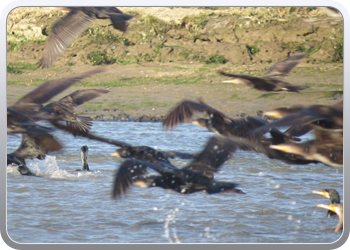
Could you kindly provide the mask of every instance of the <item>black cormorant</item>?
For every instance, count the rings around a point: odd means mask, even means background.
[[[280,144],[271,145],[270,148],[292,154],[297,155],[309,160],[321,162],[329,166],[336,167],[343,167],[343,106],[341,102],[334,105],[314,105],[301,109],[300,111],[289,114],[280,119],[265,126],[258,128],[252,132],[251,135],[264,133],[273,127],[295,125],[304,126],[310,126],[314,132],[314,139],[299,143],[284,142]]]
[[[212,137],[208,142],[203,151],[186,166],[180,169],[174,167],[169,167],[140,160],[125,160],[120,166],[115,177],[113,192],[113,197],[118,198],[125,194],[130,185],[133,184],[145,187],[160,187],[166,189],[171,189],[182,194],[188,194],[200,191],[204,191],[210,194],[222,192],[227,192],[244,193],[240,190],[236,189],[237,184],[230,182],[219,182],[214,180],[214,174],[232,155],[236,149],[236,145],[226,138],[222,137]],[[152,169],[161,175],[143,176],[147,173],[147,169]]]
[[[95,19],[111,19],[114,28],[125,32],[127,28],[126,22],[134,17],[123,13],[117,7],[65,7],[63,9],[69,11],[69,13],[54,24],[44,49],[43,56],[39,62],[39,66],[43,68],[49,68],[52,63],[56,61],[66,48],[70,46],[82,32],[90,26]]]
[[[311,192],[317,194],[318,194],[323,196],[329,199],[330,199],[331,203],[334,204],[339,204],[340,202],[340,196],[338,192],[334,189],[324,189],[320,191],[315,190]],[[328,210],[327,214],[327,218],[328,217],[335,215],[337,213],[330,211],[332,210]]]
[[[28,132],[35,133],[37,128],[41,133],[41,131],[48,132],[49,129],[36,124],[31,121],[36,120],[48,119],[52,116],[46,116],[42,113],[38,112],[42,106],[42,105],[58,94],[65,90],[74,84],[82,80],[87,77],[100,73],[104,71],[101,67],[81,74],[80,75],[53,80],[46,82],[27,94],[15,103],[7,108],[7,133],[17,133]]]
[[[42,107],[39,111],[41,115],[48,117],[47,119],[52,119],[61,120],[66,122],[68,126],[72,126],[78,129],[83,130],[89,130],[92,125],[92,119],[86,116],[78,115],[73,110],[78,106],[84,103],[100,96],[109,92],[108,90],[98,89],[86,89],[84,90],[78,90],[66,96],[55,102],[50,103]]]
[[[18,171],[23,175],[34,175],[26,165],[25,159],[34,159],[36,158],[41,160],[46,158],[45,157],[48,152],[56,151],[61,150],[62,146],[51,134],[46,134],[22,133],[22,138],[20,146],[12,153],[7,154],[7,164],[14,164],[18,166]]]
[[[318,204],[317,207],[323,208],[331,211],[337,214],[339,219],[339,221],[334,231],[337,232],[342,231],[343,229],[343,204],[328,204],[330,205],[322,204]]]
[[[88,150],[89,150],[87,146],[85,145],[81,147],[81,157],[82,165],[82,169],[78,169],[75,171],[90,171],[90,169],[88,163]]]
[[[190,100],[183,100],[175,107],[168,114],[163,121],[163,126],[166,128],[172,128],[180,123],[193,123],[199,126],[207,128],[209,131],[214,132],[220,135],[226,136],[230,135],[241,136],[243,137],[256,128],[267,124],[267,122],[258,117],[233,118],[228,117],[228,116],[203,102],[203,100],[196,101]],[[207,118],[203,118],[195,119],[195,113],[204,113]]]
[[[309,88],[309,86],[293,85],[287,82],[286,82],[274,77],[279,76],[287,76],[290,72],[299,62],[305,55],[304,53],[297,53],[285,59],[274,64],[264,76],[260,77],[248,75],[236,74],[232,74],[219,71],[220,74],[226,76],[234,78],[235,79],[231,80],[223,81],[230,83],[244,84],[250,88],[254,88],[261,91],[276,92],[282,91],[293,92],[298,92],[305,89]]]

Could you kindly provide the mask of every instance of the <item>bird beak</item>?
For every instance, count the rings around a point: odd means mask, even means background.
[[[231,79],[233,80],[227,80],[221,81],[225,83],[239,84],[241,84],[235,79]]]
[[[148,187],[145,181],[137,181],[132,184],[140,187],[148,188],[146,187]]]
[[[285,152],[289,152],[289,146],[284,144],[280,144],[276,145],[270,145],[269,147],[272,149],[281,150],[279,151]]]
[[[119,152],[115,151],[115,152],[110,154],[111,156],[115,156],[120,157],[120,156]]]
[[[263,116],[267,116],[279,119],[282,118],[281,114],[279,112],[275,111],[271,110],[273,111],[267,111],[263,112]]]
[[[313,192],[312,190],[312,193],[321,195],[327,198],[330,198],[328,193],[323,191],[318,191],[314,190]]]
[[[318,204],[317,207],[323,208],[329,210],[333,212],[336,212],[333,204],[328,205],[324,204]]]

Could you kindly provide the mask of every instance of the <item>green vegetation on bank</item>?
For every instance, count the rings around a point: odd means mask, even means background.
[[[298,28],[297,23],[300,19],[325,18],[326,16],[322,11],[314,7],[173,7],[169,9],[179,12],[186,9],[184,16],[177,22],[170,18],[163,19],[154,14],[143,13],[144,8],[134,8],[129,12],[127,7],[124,12],[136,16],[130,22],[128,31],[124,33],[114,30],[109,20],[97,20],[87,29],[80,36],[72,45],[80,54],[74,62],[64,63],[70,66],[76,65],[80,63],[94,65],[117,64],[125,65],[134,63],[151,62],[174,62],[179,61],[204,62],[208,64],[224,64],[228,62],[234,63],[234,58],[228,55],[222,50],[215,51],[223,42],[228,49],[227,42],[231,43],[232,50],[239,50],[238,56],[248,53],[251,61],[260,63],[264,62],[273,63],[272,57],[261,56],[268,51],[280,52],[287,55],[296,51],[304,51],[307,58],[311,57],[321,50],[326,50],[327,62],[343,62],[343,27],[342,22],[330,24],[328,33],[317,35],[321,29],[325,32],[323,28],[316,26],[299,32],[303,27]],[[58,11],[49,11],[44,8],[23,8],[13,10],[18,16],[9,15],[8,22],[8,52],[16,52],[24,45],[31,43],[42,45],[46,40],[55,21],[62,17],[65,13]],[[282,27],[282,30],[292,29],[296,37],[279,39],[277,27]],[[29,18],[27,23],[16,26],[18,23],[25,22],[25,18]],[[279,48],[270,49],[266,46],[276,46],[277,43]],[[38,57],[41,51],[38,49],[34,57]],[[266,31],[266,36],[258,32],[262,30]],[[78,52],[73,52],[70,56],[74,58]],[[197,13],[190,16],[189,13]],[[186,11],[190,9],[194,12]],[[69,56],[66,52],[65,56]]]

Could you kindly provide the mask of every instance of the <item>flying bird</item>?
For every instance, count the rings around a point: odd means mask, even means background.
[[[86,89],[84,90],[78,90],[66,96],[55,102],[52,102],[40,108],[39,113],[48,119],[53,119],[65,121],[68,126],[72,126],[78,129],[83,130],[89,130],[92,125],[92,120],[90,117],[79,115],[77,115],[74,111],[75,108],[84,103],[100,96],[109,93],[109,90],[99,89]]]
[[[238,184],[230,182],[223,182],[214,180],[214,173],[218,171],[221,166],[230,158],[236,149],[236,145],[229,140],[223,137],[212,137],[207,143],[203,151],[186,166],[180,169],[175,167],[169,167],[140,160],[127,160],[122,163],[117,171],[114,182],[113,194],[112,198],[119,198],[124,195],[132,184],[144,187],[160,187],[164,189],[170,189],[182,194],[188,194],[201,191],[211,194],[225,192],[244,193],[236,188]],[[159,173],[159,175],[146,175],[150,169]]]
[[[33,90],[24,96],[12,105],[7,108],[7,133],[15,133],[30,132],[32,133],[49,132],[50,129],[39,125],[33,122],[36,120],[42,120],[47,119],[51,117],[39,112],[43,105],[51,99],[74,84],[86,78],[99,73],[104,72],[104,68],[98,68],[75,76],[62,78],[53,80],[46,82]]]
[[[207,128],[210,132],[214,132],[220,135],[226,136],[231,135],[242,136],[242,137],[246,135],[253,130],[259,127],[267,124],[267,122],[258,117],[232,118],[229,117],[223,113],[207,104],[202,100],[195,101],[185,99],[172,109],[163,120],[163,126],[168,129],[171,129],[177,125],[181,123],[193,123],[198,126]],[[201,118],[195,119],[197,113],[202,113],[206,118]]]
[[[118,8],[114,7],[58,7],[58,9],[69,10],[68,14],[56,22],[53,26],[44,49],[42,57],[38,63],[41,68],[49,68],[60,56],[64,52],[66,48],[70,46],[82,32],[90,26],[95,19],[110,19],[115,29],[125,32],[127,28],[127,21],[133,18],[133,16],[122,13]]]
[[[304,58],[305,54],[299,52],[283,60],[276,63],[268,70],[264,76],[259,77],[250,75],[238,74],[232,74],[219,71],[220,74],[229,77],[234,78],[231,80],[227,80],[223,82],[238,84],[245,84],[247,87],[256,89],[261,91],[274,92],[286,91],[287,92],[298,92],[306,89],[310,86],[294,85],[275,77],[278,76],[285,76],[289,75],[290,71],[297,65],[302,58]]]
[[[19,171],[21,175],[28,175],[32,176],[36,175],[32,173],[26,164],[25,159],[34,159],[36,158],[41,160],[45,159],[47,153],[60,150],[62,147],[61,143],[51,135],[46,133],[42,134],[26,133],[22,133],[22,138],[21,143],[17,149],[14,152],[7,154],[7,164],[14,164],[18,166],[17,170]]]

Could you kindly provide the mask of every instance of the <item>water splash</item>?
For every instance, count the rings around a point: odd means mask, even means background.
[[[176,208],[170,212],[167,216],[165,220],[164,227],[165,231],[164,232],[164,237],[168,239],[169,239],[170,243],[181,243],[177,235],[176,229],[175,227],[171,228],[169,227],[170,225],[175,223],[176,222],[175,217],[176,213],[180,210],[177,208]],[[170,230],[172,231],[173,235],[173,240],[170,234]]]

